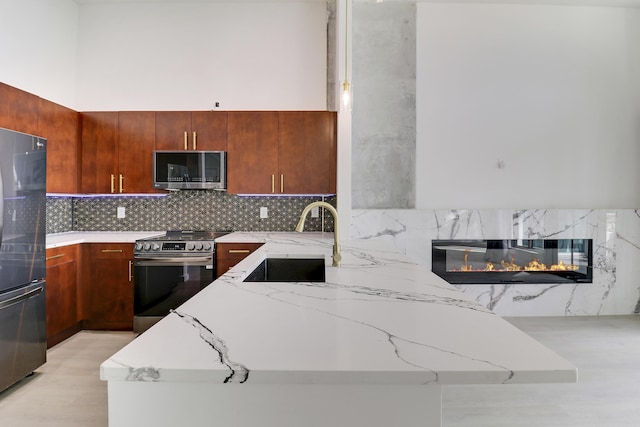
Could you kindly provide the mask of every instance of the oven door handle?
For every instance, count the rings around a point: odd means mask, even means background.
[[[174,257],[170,258],[139,259],[134,260],[134,266],[144,267],[161,266],[190,265],[193,266],[209,266],[213,265],[213,258],[193,257]]]

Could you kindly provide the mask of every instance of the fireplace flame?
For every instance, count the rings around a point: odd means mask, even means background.
[[[515,263],[513,257],[508,261],[502,260],[500,264],[502,268],[496,268],[495,264],[491,262],[487,262],[485,267],[474,270],[472,264],[469,264],[468,259],[469,251],[467,250],[464,255],[464,261],[459,270],[454,269],[450,271],[474,272],[475,271],[495,272],[504,271],[577,271],[579,267],[572,264],[566,264],[562,261],[548,267],[535,258],[526,265],[525,266],[521,266]]]

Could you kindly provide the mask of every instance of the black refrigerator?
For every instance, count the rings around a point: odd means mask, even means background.
[[[46,362],[45,258],[46,218],[46,139],[0,128],[0,324],[0,392],[31,373]]]

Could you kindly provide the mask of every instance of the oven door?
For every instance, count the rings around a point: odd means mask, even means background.
[[[134,332],[143,332],[170,312],[192,297],[209,284],[215,279],[214,257],[169,258],[139,259],[134,260]]]

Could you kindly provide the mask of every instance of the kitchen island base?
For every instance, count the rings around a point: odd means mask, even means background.
[[[387,427],[393,425],[407,427],[439,427],[441,423],[441,385],[401,385],[247,384],[213,384],[209,382],[172,382],[108,381],[109,405],[109,427],[138,427],[142,425],[152,425],[156,427],[174,427],[180,425],[201,427],[214,425],[240,427],[327,427]]]
[[[265,244],[100,365],[102,379],[108,381],[110,427],[167,426],[210,426],[214,425],[275,427],[366,426],[436,427],[441,425],[441,387],[448,384],[510,384],[574,382],[578,379],[575,366],[433,274],[412,262],[385,241],[341,241],[342,266],[331,266],[334,235],[318,233],[271,233],[261,236],[233,233],[220,238],[224,241],[261,242]],[[325,282],[243,282],[267,258],[316,258],[325,256]]]

